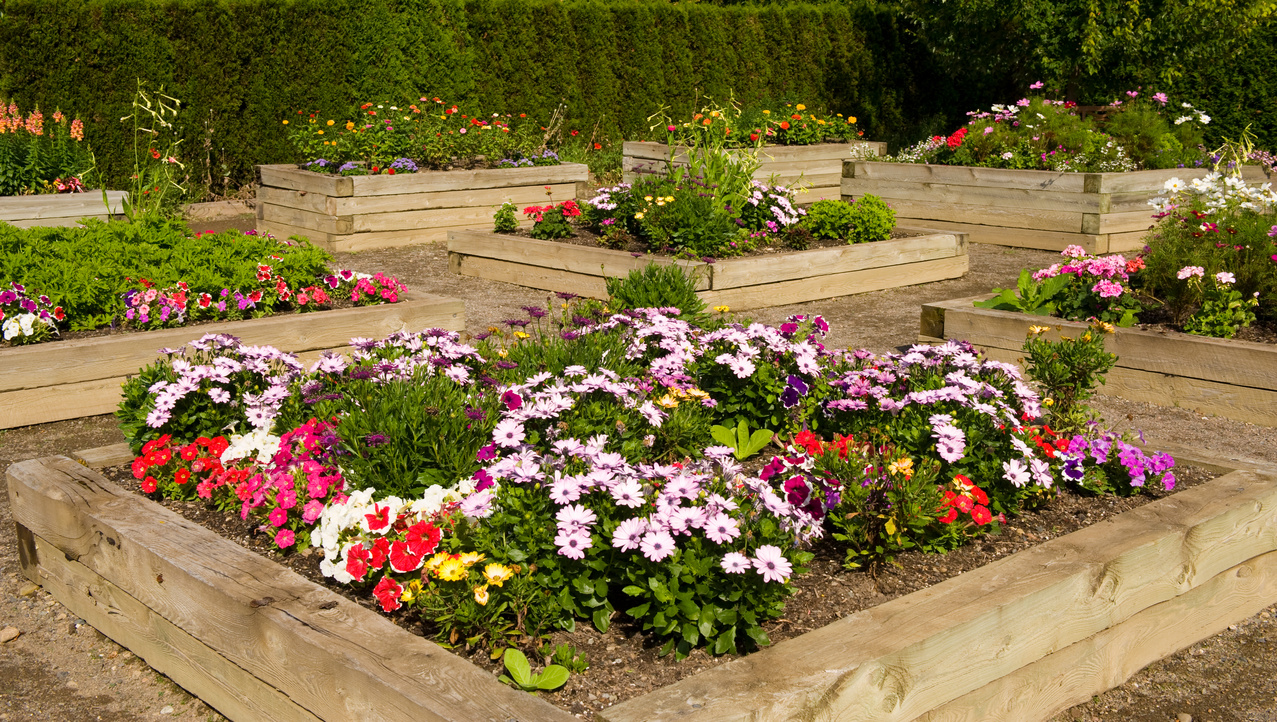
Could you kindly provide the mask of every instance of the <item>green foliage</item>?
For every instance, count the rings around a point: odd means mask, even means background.
[[[499,233],[511,233],[516,231],[519,227],[516,215],[517,207],[514,203],[506,200],[494,215],[494,232]]]
[[[746,421],[742,419],[735,429],[719,425],[711,426],[710,433],[714,440],[723,445],[733,448],[735,457],[740,461],[756,454],[768,445],[774,436],[774,432],[767,429],[757,429],[751,434]]]
[[[1031,272],[1026,269],[1021,271],[1016,289],[993,289],[998,295],[988,300],[974,302],[974,306],[980,308],[1015,311],[1034,315],[1047,316],[1056,314],[1057,298],[1074,280],[1074,276],[1060,275],[1047,278],[1040,282],[1033,279]]]
[[[1209,287],[1194,276],[1187,282],[1198,287],[1201,298],[1201,306],[1184,325],[1184,330],[1192,334],[1222,338],[1232,338],[1240,328],[1248,326],[1255,321],[1254,308],[1260,304],[1255,296],[1245,297],[1231,284],[1223,282],[1213,277]]]
[[[590,667],[587,656],[579,651],[573,646],[569,644],[559,644],[552,650],[551,657],[552,663],[563,667],[574,673],[582,673]]]
[[[1050,329],[1034,326],[1024,345],[1026,373],[1041,389],[1048,425],[1060,434],[1081,433],[1097,415],[1084,403],[1094,395],[1097,384],[1105,384],[1105,375],[1115,366],[1117,355],[1105,351],[1105,338],[1112,328],[1108,325],[1098,322],[1075,338],[1063,336],[1057,341],[1048,340],[1043,334]]]
[[[541,690],[553,690],[563,686],[569,678],[569,670],[563,666],[556,664],[547,665],[540,673],[532,673],[530,663],[521,651],[514,649],[506,649],[502,660],[508,674],[499,676],[500,681],[528,692],[535,692]]]
[[[852,204],[835,199],[817,201],[808,208],[802,226],[809,230],[812,236],[823,239],[839,239],[848,238],[856,224],[856,213]]]
[[[696,325],[707,323],[706,304],[696,293],[696,283],[693,275],[677,264],[661,264],[651,263],[643,268],[633,270],[625,277],[610,277],[606,279],[606,287],[615,311],[649,307],[674,307],[680,310],[680,318]]]
[[[870,194],[865,194],[852,205],[852,217],[853,229],[847,237],[848,243],[863,243],[890,239],[895,224],[896,214],[880,197]]]
[[[834,529],[833,538],[847,546],[845,565],[849,568],[860,567],[863,562],[890,561],[901,552],[921,546],[929,530],[935,524],[942,501],[942,494],[937,482],[940,463],[924,460],[918,468],[892,466],[893,456],[899,459],[898,452],[875,453],[869,463],[889,482],[864,484],[858,482],[864,476],[864,459],[854,456],[849,459],[827,451],[817,459],[817,469],[843,481],[841,500],[827,518]]]
[[[33,292],[49,296],[55,306],[64,307],[70,331],[101,328],[121,319],[125,309],[122,294],[143,288],[140,278],[160,289],[175,287],[178,282],[186,282],[192,298],[201,291],[216,296],[223,288],[248,292],[263,285],[257,280],[258,264],[267,264],[295,290],[314,284],[326,272],[331,256],[310,244],[289,245],[265,236],[246,235],[236,230],[194,236],[183,223],[151,220],[134,223],[89,221],[83,228],[69,227],[21,229],[0,223],[0,279],[25,285]],[[266,297],[254,312],[262,316],[278,299]]]

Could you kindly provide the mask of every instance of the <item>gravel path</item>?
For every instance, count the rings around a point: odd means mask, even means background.
[[[5,494],[0,501],[0,627],[14,626],[22,635],[0,645],[0,720],[216,720],[222,717],[87,625],[20,576],[8,498]],[[1194,720],[1277,722],[1277,630],[1272,609],[1146,669],[1127,684],[1057,717],[1058,722],[1069,720],[1177,720],[1176,715],[1191,715]],[[741,314],[758,321],[776,323],[792,313],[823,314],[832,325],[830,345],[884,352],[916,342],[920,303],[972,295],[1013,283],[1021,267],[1040,267],[1054,261],[1055,253],[975,245],[970,248],[972,272],[961,279]],[[502,283],[451,275],[447,270],[446,250],[439,244],[343,255],[338,262],[355,270],[393,272],[413,288],[465,299],[469,332],[476,333],[522,314],[520,306],[546,303],[549,294]],[[1277,430],[1198,415],[1184,410],[1104,398],[1097,404],[1107,419],[1183,445],[1277,463]],[[109,416],[0,432],[0,469],[18,460],[122,441]]]

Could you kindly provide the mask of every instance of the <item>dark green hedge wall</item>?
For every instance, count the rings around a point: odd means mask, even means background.
[[[890,9],[871,0],[854,0],[850,4],[734,6],[587,0],[0,0],[0,92],[26,107],[38,101],[47,111],[56,106],[85,118],[100,168],[118,186],[131,170],[131,125],[119,120],[128,114],[138,78],[184,101],[182,150],[195,182],[220,192],[249,181],[255,164],[293,160],[280,121],[300,108],[332,115],[363,101],[404,102],[425,94],[492,110],[525,112],[544,119],[563,103],[567,126],[615,140],[646,132],[651,114],[664,107],[674,114],[686,113],[703,97],[790,100],[858,116],[867,136],[899,145],[954,128],[966,110],[1004,101],[1021,91],[1004,78],[976,77],[937,64]],[[1277,94],[1273,43],[1262,32],[1235,67],[1210,68],[1188,82],[1192,96],[1227,129],[1250,122],[1270,146],[1277,138],[1272,103]]]

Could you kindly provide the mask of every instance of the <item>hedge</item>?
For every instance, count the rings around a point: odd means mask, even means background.
[[[858,116],[868,136],[901,145],[961,123],[964,111],[1005,100],[1017,91],[1007,78],[963,76],[962,69],[939,67],[891,9],[868,0],[848,4],[725,6],[640,1],[556,0],[0,0],[0,93],[26,107],[36,103],[82,116],[107,184],[120,186],[132,169],[131,124],[123,123],[139,79],[184,101],[182,156],[196,185],[221,193],[251,181],[255,164],[293,161],[280,121],[300,108],[332,117],[362,100],[404,102],[426,94],[493,111],[525,112],[546,119],[563,103],[566,126],[616,141],[646,133],[650,115],[663,107],[676,114],[688,112],[703,97],[790,100]],[[1272,98],[1277,80],[1257,58],[1273,59],[1272,41],[1257,41],[1246,71],[1231,68],[1227,90],[1203,88],[1201,107],[1220,116],[1213,98],[1242,107],[1257,93]],[[1277,139],[1269,111],[1264,140]]]

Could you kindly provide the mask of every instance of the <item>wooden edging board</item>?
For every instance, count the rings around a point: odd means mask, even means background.
[[[102,190],[90,190],[83,193],[18,196],[0,196],[0,222],[23,228],[42,227],[76,226],[79,219],[87,217],[108,220],[123,214],[123,202],[128,198],[125,191],[107,191],[105,204]]]
[[[856,160],[844,163],[841,189],[845,199],[871,194],[881,197],[897,212],[897,222],[969,233],[972,242],[1051,250],[1077,245],[1095,254],[1142,249],[1146,232],[1155,222],[1148,201],[1163,192],[1165,182],[1174,176],[1186,180],[1205,176],[1209,169],[1175,169],[1106,173],[1083,173],[901,163]],[[1259,166],[1244,166],[1243,177],[1250,183],[1266,183],[1267,177]]]
[[[587,165],[566,162],[558,166],[420,172],[394,175],[338,176],[303,170],[294,165],[259,165],[261,180],[257,198],[257,229],[280,237],[301,236],[331,252],[352,252],[444,240],[448,231],[490,224],[497,209],[508,200],[522,207],[577,198],[589,177]]]
[[[799,203],[810,203],[823,198],[839,198],[843,162],[853,157],[878,156],[886,155],[887,143],[876,141],[853,141],[844,143],[826,143],[803,146],[766,146],[759,151],[760,168],[754,173],[755,180],[766,181],[774,176],[777,183],[796,186]],[[623,145],[623,179],[628,183],[645,174],[664,173],[668,161],[683,167],[687,164],[687,148],[680,146],[671,160],[669,146],[663,143],[640,141],[626,141]]]
[[[128,376],[156,360],[160,348],[177,348],[208,333],[227,333],[250,345],[269,345],[307,360],[318,357],[322,351],[345,349],[352,337],[381,337],[400,330],[418,331],[433,327],[464,330],[464,304],[460,299],[410,292],[399,303],[347,308],[302,314],[281,314],[269,317],[5,348],[0,351],[0,429],[57,421],[112,412],[121,400],[121,386]]]
[[[1277,345],[1119,327],[1106,343],[1106,349],[1118,356],[1117,364],[1099,388],[1100,393],[1148,403],[1179,406],[1240,421],[1267,426],[1277,426]],[[1088,328],[1087,324],[1008,311],[975,308],[972,303],[989,297],[984,295],[922,305],[919,336],[924,340],[962,339],[970,342],[997,360],[1017,362],[1023,357],[1022,346],[1031,325],[1050,326],[1046,338],[1075,337]]]
[[[884,241],[761,256],[719,259],[712,263],[645,256],[601,248],[572,245],[476,230],[450,231],[448,245],[450,270],[457,273],[547,290],[607,299],[605,278],[621,276],[652,263],[683,265],[697,282],[698,294],[709,305],[724,305],[741,310],[797,303],[961,277],[969,268],[965,234],[916,228],[899,228],[916,235]]]
[[[868,610],[602,711],[597,718],[609,722],[817,719],[1039,721],[1122,682],[1144,666],[1248,617],[1277,600],[1277,467],[1260,464],[1231,472],[1227,461],[1213,464],[1224,476]],[[6,474],[24,574],[80,616],[233,720],[407,720],[565,720],[573,718],[533,696],[515,692],[488,674],[372,612],[150,501],[121,489],[78,461],[51,457],[13,464]],[[79,454],[107,465],[128,458],[120,450],[98,449]]]

